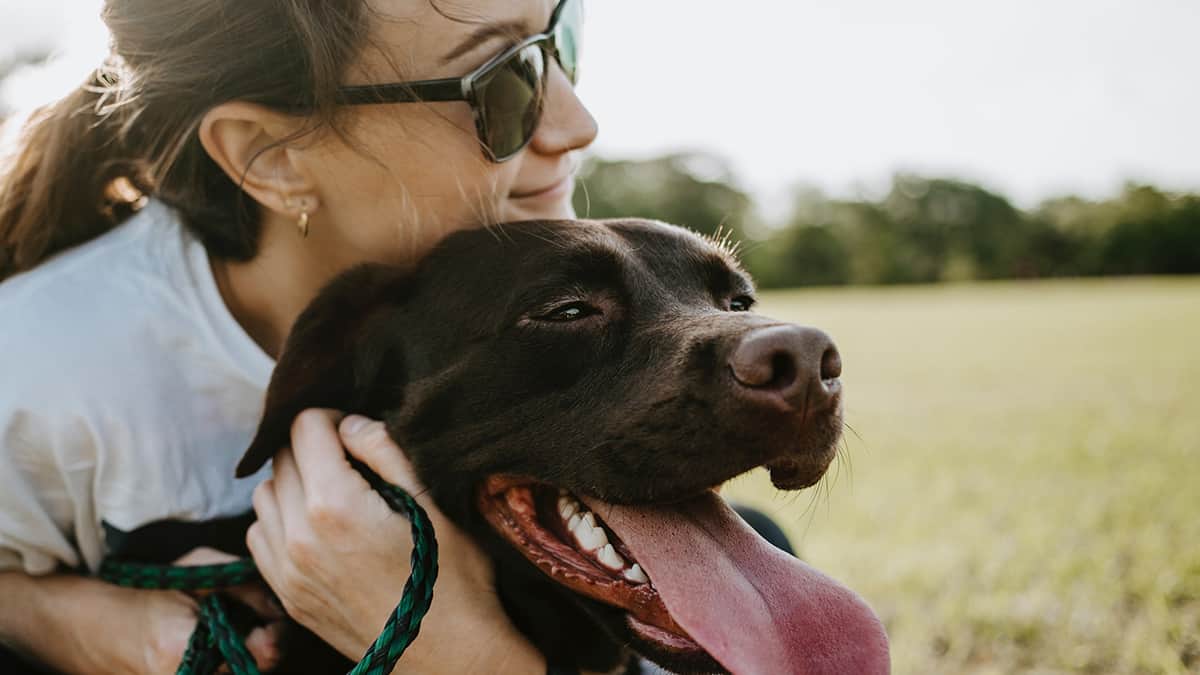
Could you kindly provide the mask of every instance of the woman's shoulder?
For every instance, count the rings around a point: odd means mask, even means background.
[[[156,352],[170,348],[169,334],[186,328],[188,312],[198,312],[188,300],[189,247],[200,245],[190,241],[172,211],[159,202],[150,202],[144,209],[108,233],[65,252],[27,272],[0,282],[0,372],[5,372],[5,381],[18,383],[26,397],[45,386],[61,396],[64,384],[87,388],[91,383],[118,376],[135,361],[155,363]]]
[[[52,304],[57,300],[104,301],[100,289],[122,283],[126,277],[135,276],[144,281],[154,281],[154,276],[146,277],[146,272],[164,270],[175,261],[163,259],[174,253],[183,253],[180,244],[185,231],[173,210],[152,199],[145,207],[111,230],[93,239],[58,254],[33,269],[4,280],[0,285],[0,315],[11,316],[11,312],[34,311],[41,313],[53,310]]]

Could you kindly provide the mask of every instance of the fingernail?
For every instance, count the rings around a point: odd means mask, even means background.
[[[352,436],[357,434],[370,424],[371,420],[365,417],[357,415],[349,415],[342,421],[342,432]]]

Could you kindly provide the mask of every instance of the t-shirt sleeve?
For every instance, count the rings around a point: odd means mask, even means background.
[[[52,425],[48,420],[33,411],[17,408],[0,395],[0,571],[21,571],[36,575],[52,573],[62,566],[77,568],[81,563],[80,555],[69,535],[75,529],[78,512],[71,491],[70,471],[82,469],[90,474],[90,467],[62,467],[62,444],[81,441],[63,419]]]

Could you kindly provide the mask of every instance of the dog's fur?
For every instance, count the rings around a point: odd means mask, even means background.
[[[480,543],[496,562],[498,590],[514,623],[555,663],[602,671],[619,666],[631,641],[621,610],[577,595],[544,576],[486,522],[477,508],[477,490],[490,475],[518,475],[618,504],[672,502],[696,495],[750,469],[785,457],[808,484],[817,480],[829,464],[841,432],[840,403],[784,424],[775,413],[737,396],[727,363],[731,352],[748,331],[780,323],[741,309],[740,302],[753,297],[753,284],[726,247],[682,229],[646,220],[517,223],[451,235],[412,270],[368,265],[345,274],[325,290],[297,321],[272,380],[262,426],[239,471],[244,475],[262,465],[286,440],[293,418],[306,407],[330,407],[383,419],[441,510]],[[713,662],[675,664],[648,645],[633,645],[669,666],[684,669],[720,668]]]

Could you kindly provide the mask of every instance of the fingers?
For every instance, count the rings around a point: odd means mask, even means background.
[[[227,594],[251,609],[260,617],[267,620],[281,620],[285,615],[280,606],[275,602],[266,588],[259,584],[247,584],[245,585],[220,589],[220,592]],[[198,547],[173,562],[177,566],[191,566],[214,565],[237,561],[240,557],[207,547]],[[214,591],[202,591],[195,594],[202,596]]]
[[[279,664],[281,635],[283,630],[283,623],[277,621],[253,629],[246,638],[244,643],[247,649],[253,657],[259,669],[265,671],[273,669]]]
[[[264,544],[277,549],[282,547],[286,534],[275,488],[275,478],[266,478],[255,489],[252,496],[252,504],[258,520],[251,524],[251,529],[258,529],[258,536],[264,537]]]
[[[270,587],[275,589],[279,588],[281,570],[280,565],[285,556],[286,535],[276,493],[274,487],[274,479],[267,479],[258,485],[253,494],[253,505],[258,518],[247,530],[246,543],[251,555],[254,559],[261,575]]]
[[[247,545],[260,574],[268,587],[278,592],[283,582],[284,571],[281,566],[285,556],[282,549],[272,546],[260,522],[253,523],[247,533]]]
[[[399,486],[414,495],[422,493],[424,490],[416,476],[412,466],[401,450],[388,435],[385,425],[381,422],[356,415],[351,415],[342,420],[338,430],[342,441],[349,453],[363,462],[387,481]]]
[[[340,490],[361,490],[365,485],[355,472],[345,471],[348,467],[343,453],[346,451],[363,462],[386,480],[403,488],[414,495],[425,491],[416,478],[411,465],[400,449],[389,436],[383,423],[356,415],[351,415],[343,419],[338,411],[322,409],[311,409],[303,412],[297,417],[292,429],[293,454],[299,477],[320,477],[322,484],[320,494],[341,502],[348,494]],[[276,477],[280,477],[280,469],[276,466]],[[308,493],[309,500],[314,499],[314,493]],[[286,505],[283,512],[288,513]]]
[[[325,409],[309,409],[302,412],[293,423],[291,431],[292,451],[299,475],[317,479],[324,483],[327,478],[345,474],[348,468],[344,455],[342,444],[336,430],[336,425],[341,419],[341,412]],[[276,477],[280,474],[276,466]]]
[[[239,559],[238,557],[212,548],[204,547],[199,547],[192,550],[183,556],[175,560],[173,564],[180,566],[196,566],[222,564],[235,561]]]
[[[273,464],[274,474],[272,480],[275,497],[275,506],[279,515],[284,541],[305,534],[308,524],[306,520],[309,510],[309,495],[304,488],[302,476],[291,451],[283,450],[274,457]],[[329,486],[319,486],[313,493],[320,493]],[[341,471],[348,471],[350,467],[344,467]]]
[[[227,588],[223,592],[238,602],[247,606],[260,618],[269,621],[280,621],[286,616],[281,607],[272,598],[267,588],[259,584],[248,584],[242,586]]]

